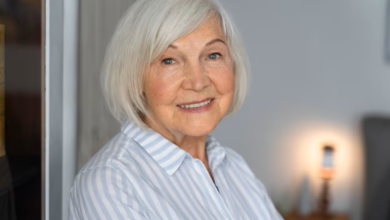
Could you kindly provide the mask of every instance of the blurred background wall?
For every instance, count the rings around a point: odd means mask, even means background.
[[[305,202],[309,208],[314,210],[320,187],[319,168],[321,161],[320,148],[328,142],[336,147],[335,159],[336,169],[335,177],[331,182],[331,211],[348,213],[353,220],[361,219],[363,208],[364,166],[362,137],[360,131],[360,122],[363,116],[372,112],[390,114],[390,65],[384,61],[386,14],[386,0],[348,0],[328,1],[306,0],[248,0],[244,1],[224,0],[224,4],[227,8],[241,33],[249,55],[252,71],[250,93],[242,110],[233,116],[225,118],[213,133],[224,144],[239,152],[246,160],[256,175],[265,185],[274,202],[283,210],[296,208],[301,200],[302,183],[306,182],[307,190],[309,195]],[[80,44],[78,168],[79,168],[119,130],[119,125],[108,112],[102,97],[99,80],[99,75],[105,49],[119,19],[133,1],[129,0],[96,0],[94,1],[80,1]]]
[[[362,116],[372,112],[390,113],[390,65],[385,63],[384,57],[385,43],[386,0],[364,1],[360,0],[322,1],[298,0],[294,1],[283,0],[271,1],[250,1],[241,2],[229,0],[226,4],[243,36],[252,63],[252,81],[250,93],[243,109],[235,116],[224,121],[215,132],[221,142],[231,146],[244,156],[257,175],[267,187],[275,203],[279,204],[288,203],[295,204],[298,196],[293,193],[298,192],[304,176],[308,176],[316,198],[320,184],[318,168],[320,161],[318,156],[319,148],[324,142],[331,143],[336,146],[336,175],[331,184],[331,207],[334,211],[349,212],[354,219],[360,219],[362,210],[363,188],[363,151],[359,126]]]
[[[111,138],[119,131],[120,125],[110,114],[103,98],[100,82],[100,75],[101,65],[103,61],[106,47],[112,35],[119,20],[124,13],[135,0],[94,0],[92,1],[80,1],[80,33],[79,54],[80,58],[79,69],[79,102],[78,147],[78,168],[80,168]]]

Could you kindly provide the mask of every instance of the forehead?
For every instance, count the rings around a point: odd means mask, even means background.
[[[219,39],[224,40],[225,38],[221,25],[220,19],[216,16],[212,16],[206,20],[198,27],[193,31],[186,35],[179,38],[173,42],[170,46],[176,47],[181,46],[182,46],[189,43],[189,42],[194,43],[200,43],[208,41],[215,39]]]

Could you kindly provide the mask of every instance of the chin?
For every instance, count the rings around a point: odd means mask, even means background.
[[[180,129],[182,133],[183,133],[189,136],[197,137],[206,135],[210,133],[214,130],[217,125],[217,123],[207,123],[205,124],[192,124],[187,126],[183,126],[183,129]]]

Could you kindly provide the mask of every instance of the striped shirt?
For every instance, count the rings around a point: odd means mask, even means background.
[[[214,138],[209,135],[206,142],[206,151],[210,169],[214,179],[214,183],[203,163],[153,130],[145,131],[132,122],[128,122],[122,127],[121,131],[98,152],[79,172],[76,177],[70,193],[70,220],[118,219],[187,220],[193,219],[208,220],[242,220],[246,219],[263,220],[278,220],[282,218],[276,210],[261,182],[256,178],[242,157],[230,148],[224,147]]]

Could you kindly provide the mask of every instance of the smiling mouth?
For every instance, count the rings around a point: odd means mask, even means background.
[[[196,103],[185,105],[176,105],[181,108],[190,109],[199,108],[207,105],[211,103],[214,99],[210,99],[205,101],[197,103]]]

